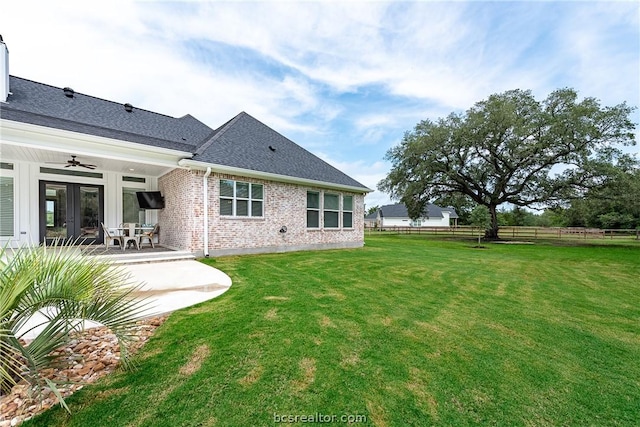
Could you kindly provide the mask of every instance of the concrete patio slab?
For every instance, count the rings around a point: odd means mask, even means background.
[[[130,274],[133,281],[145,283],[136,295],[150,300],[150,307],[144,315],[152,315],[165,313],[196,304],[216,297],[227,291],[232,283],[231,278],[221,271],[194,260],[176,261],[123,265],[122,267]]]
[[[155,262],[140,264],[126,264],[117,266],[127,271],[134,283],[143,283],[141,289],[133,295],[137,297],[148,301],[147,309],[142,313],[142,317],[157,315],[173,311],[203,302],[219,296],[228,290],[233,282],[226,274],[219,270],[194,260],[181,260],[179,261]],[[27,331],[33,327],[42,323],[46,318],[40,314],[36,314],[31,319],[20,331]],[[45,326],[41,325],[26,333],[23,337],[28,340],[34,338]],[[85,322],[85,328],[90,328],[98,325],[92,322]]]

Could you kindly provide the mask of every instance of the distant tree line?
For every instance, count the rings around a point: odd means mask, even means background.
[[[502,226],[574,227],[582,227],[608,229],[633,229],[640,228],[640,168],[632,163],[617,166],[611,170],[609,178],[600,186],[595,187],[585,193],[583,197],[570,200],[565,206],[557,206],[538,211],[525,209],[519,206],[499,209],[497,214],[498,224]],[[470,216],[475,206],[472,201],[461,197],[450,198],[441,198],[438,202],[455,207],[460,218],[459,225],[472,225]]]

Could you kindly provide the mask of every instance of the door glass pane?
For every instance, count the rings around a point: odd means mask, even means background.
[[[46,226],[49,227],[55,227],[54,218],[55,202],[51,200],[46,200]]]
[[[45,206],[46,212],[46,238],[61,238],[63,239],[67,237],[67,189],[66,185],[54,184],[46,184],[45,194],[46,200]]]
[[[88,187],[80,186],[80,238],[98,238],[99,224],[99,189],[95,187]]]

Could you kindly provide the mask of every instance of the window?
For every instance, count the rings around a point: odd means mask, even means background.
[[[343,228],[353,228],[353,196],[343,196],[343,225],[342,223]]]
[[[248,217],[263,217],[264,189],[262,184],[249,183],[230,180],[220,180],[220,215],[225,216]]]
[[[122,223],[136,223],[141,224],[145,223],[145,209],[140,208],[137,197],[136,192],[144,190],[140,189],[123,187],[122,194],[123,207],[122,218],[123,218]]]
[[[0,237],[10,237],[14,236],[14,182],[13,177],[1,176],[0,179]]]
[[[353,228],[353,195],[343,195],[332,193],[328,193],[317,191],[307,191],[307,204],[306,208],[307,218],[307,228],[312,229],[339,229],[341,226],[344,230]]]
[[[339,228],[339,195],[335,194],[325,193],[324,196],[324,212],[323,210],[324,218],[324,228]]]
[[[320,192],[307,191],[307,228],[319,228],[320,224]]]
[[[76,170],[58,169],[45,167],[41,167],[40,172],[42,173],[73,176],[96,178],[103,179],[103,173],[89,172]]]
[[[146,183],[146,179],[143,177],[124,176],[122,177],[122,181],[126,182],[145,183]]]

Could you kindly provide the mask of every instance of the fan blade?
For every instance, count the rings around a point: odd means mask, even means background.
[[[96,165],[88,164],[79,164],[79,166],[90,169],[94,170],[97,166]]]

